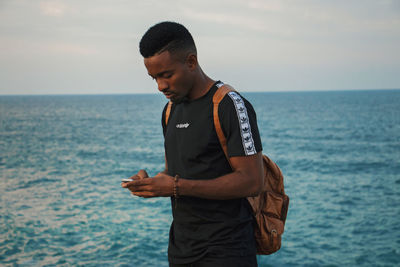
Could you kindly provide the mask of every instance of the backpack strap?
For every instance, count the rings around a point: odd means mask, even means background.
[[[227,141],[222,129],[218,113],[218,110],[219,104],[228,92],[235,91],[233,87],[227,84],[224,84],[218,88],[213,97],[213,114],[214,124],[219,141],[226,157],[230,165],[227,147]],[[166,111],[165,116],[165,123],[167,126],[170,115],[172,107],[172,101],[169,101]]]
[[[172,105],[172,101],[169,101],[166,111],[165,116],[165,125],[169,124],[168,123],[169,118],[170,116]]]
[[[218,112],[218,108],[219,104],[228,92],[235,91],[235,89],[234,88],[227,84],[225,84],[218,88],[213,97],[213,112],[214,124],[218,138],[219,140],[225,155],[230,165],[230,162],[227,147],[227,141],[222,129],[220,121]]]

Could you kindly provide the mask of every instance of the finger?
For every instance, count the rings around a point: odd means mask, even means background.
[[[137,174],[136,174],[132,176],[129,178],[135,180],[143,179]]]
[[[130,182],[122,182],[121,185],[121,187],[126,188],[127,188]]]
[[[147,173],[144,169],[143,169],[139,170],[139,171],[137,175],[143,179],[144,178],[145,178],[149,177]]]
[[[146,185],[144,186],[132,187],[128,187],[128,189],[132,192],[153,192],[152,188],[150,186]]]
[[[136,192],[130,192],[134,195],[139,197],[148,198],[156,196],[154,194],[154,193],[147,191],[138,191]]]
[[[138,179],[140,180],[136,180],[126,183],[127,187],[137,187],[151,184],[152,183],[152,179]]]

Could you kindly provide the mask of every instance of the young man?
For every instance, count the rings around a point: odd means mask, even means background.
[[[149,75],[157,82],[158,88],[172,103],[168,124],[165,119],[167,104],[162,115],[162,123],[165,142],[165,155],[166,159],[165,170],[150,178],[144,170],[131,177],[135,180],[121,185],[140,197],[171,197],[173,220],[170,230],[168,257],[171,266],[257,266],[255,243],[253,232],[253,220],[250,206],[245,197],[257,195],[261,188],[263,174],[261,153],[262,149],[255,113],[250,103],[235,92],[227,94],[219,105],[219,117],[223,131],[226,137],[230,164],[226,158],[220,144],[214,127],[212,98],[215,92],[224,83],[213,80],[204,73],[198,62],[196,47],[191,34],[184,26],[173,22],[163,22],[153,26],[145,33],[140,42],[140,51],[144,59],[144,63]]]

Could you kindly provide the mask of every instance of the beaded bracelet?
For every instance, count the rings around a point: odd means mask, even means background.
[[[177,174],[174,178],[174,183],[173,194],[175,198],[175,199],[179,198],[179,190],[178,183],[179,177]]]
[[[177,200],[179,197],[179,190],[178,183],[179,177],[177,174],[174,178],[174,182],[173,195],[175,199],[174,198],[175,205],[174,203],[174,208],[177,208]]]

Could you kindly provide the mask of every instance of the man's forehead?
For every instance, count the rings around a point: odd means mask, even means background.
[[[183,62],[179,60],[173,55],[168,51],[164,51],[148,58],[144,58],[144,63],[150,75],[155,75],[161,72],[169,71],[170,70],[175,68],[177,64],[182,63],[184,63]]]
[[[159,54],[148,58],[144,58],[144,64],[146,68],[149,75],[153,77],[159,76],[168,71],[172,69],[174,65],[173,63],[168,56],[169,55],[163,55]]]
[[[159,54],[156,54],[150,57],[146,58],[144,58],[144,63],[146,66],[146,67],[155,65],[157,66],[168,65],[172,63],[172,59],[169,52],[167,51],[165,51]]]

